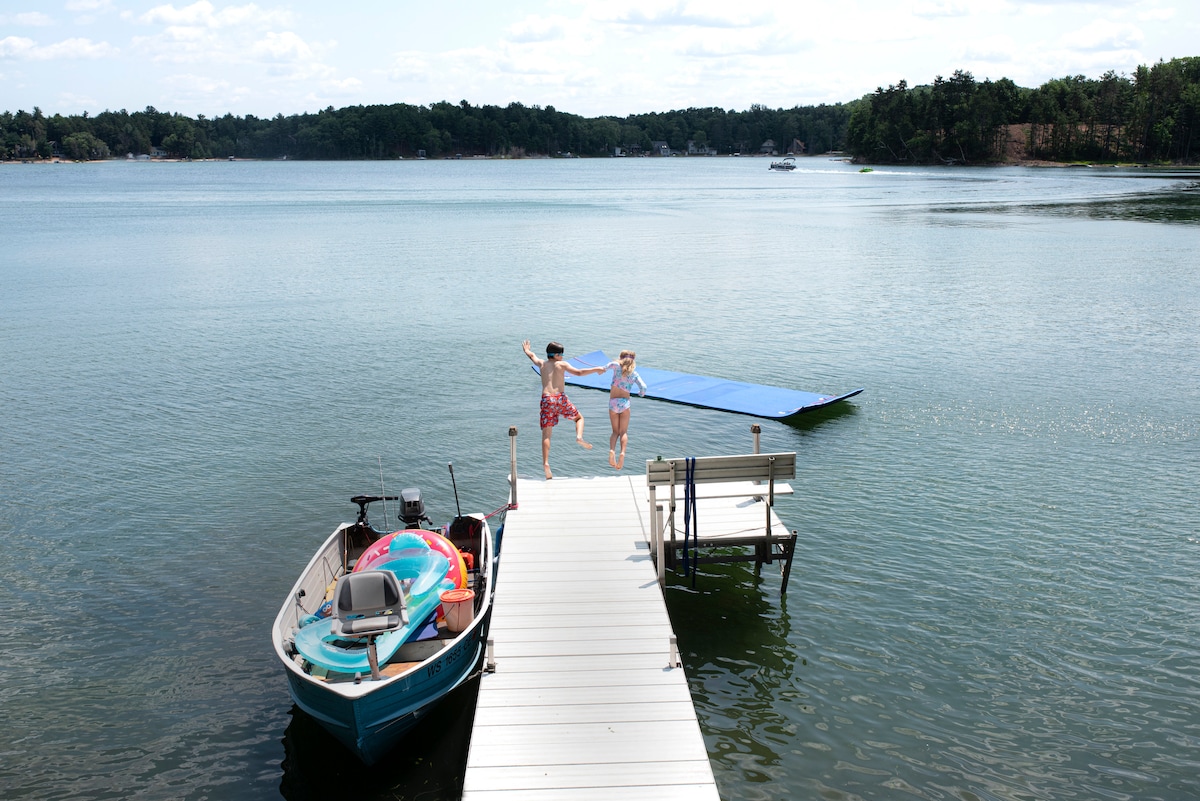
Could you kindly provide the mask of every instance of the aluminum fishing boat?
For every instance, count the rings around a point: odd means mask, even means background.
[[[378,761],[443,698],[483,667],[499,556],[497,543],[484,514],[458,515],[445,526],[420,528],[426,519],[419,489],[405,489],[400,496],[362,495],[350,499],[360,508],[356,522],[341,524],[315,552],[286,598],[273,624],[273,647],[284,668],[293,702],[368,765]],[[405,529],[392,532],[379,531],[368,521],[368,505],[399,500]]]

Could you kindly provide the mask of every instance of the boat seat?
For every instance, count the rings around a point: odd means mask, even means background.
[[[346,574],[339,580],[333,603],[334,616],[330,633],[343,637],[359,637],[379,635],[399,628],[409,623],[400,584],[393,572],[385,570],[368,570],[363,572]]]

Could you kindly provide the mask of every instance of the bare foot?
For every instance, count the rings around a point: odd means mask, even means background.
[[[548,480],[552,479],[553,477],[550,467],[547,462],[544,466],[545,478]]]
[[[616,465],[616,469],[621,470],[623,466],[625,458],[625,453],[623,450],[619,455]]]
[[[610,465],[614,468],[618,467],[617,466],[615,458],[615,451],[610,448],[608,461]]]
[[[591,444],[585,441],[581,438],[577,438],[577,443],[581,445],[585,449],[589,450],[593,448]]]

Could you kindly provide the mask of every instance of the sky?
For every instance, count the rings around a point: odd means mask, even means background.
[[[451,3],[405,0],[262,0],[258,2],[211,0],[171,3],[104,0],[0,0],[0,111],[41,109],[47,115],[154,108],[188,115],[273,117],[354,105],[454,103],[541,106],[588,117],[617,116],[698,107],[745,111],[755,104],[777,109],[848,101],[904,80],[916,86],[964,69],[979,80],[1007,78],[1028,88],[1069,74],[1097,78],[1110,70],[1123,75],[1161,60],[1200,55],[1200,2],[1193,0],[804,0],[749,3],[732,0],[494,0]]]

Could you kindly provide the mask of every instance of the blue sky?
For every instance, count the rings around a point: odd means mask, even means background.
[[[832,0],[749,4],[728,0],[518,0],[456,3],[306,0],[160,3],[113,0],[0,0],[0,110],[72,114],[149,107],[186,114],[271,116],[359,104],[460,102],[501,105],[516,101],[592,117],[713,106],[742,111],[757,103],[773,108],[848,101],[900,80],[919,85],[962,68],[981,80],[1006,77],[1029,88],[1068,74],[1096,78],[1108,70],[1129,74],[1139,65],[1200,54],[1200,3],[1195,0],[1026,0]]]

